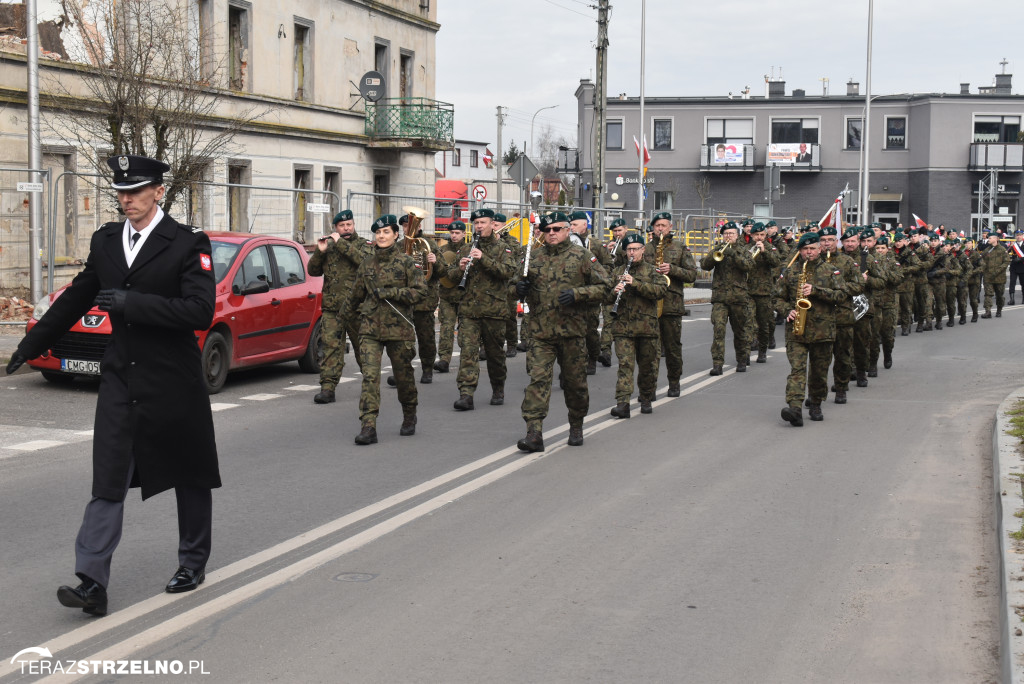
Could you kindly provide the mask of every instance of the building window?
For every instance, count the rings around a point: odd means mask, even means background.
[[[655,119],[653,122],[653,136],[654,150],[672,150],[672,119]]]
[[[906,117],[885,117],[885,124],[886,135],[885,140],[885,149],[891,149],[902,150],[906,149],[906,126],[907,122]]]
[[[293,65],[294,85],[294,99],[301,101],[312,101],[312,73],[313,55],[312,26],[297,23],[293,25],[294,37],[294,61]]]
[[[470,150],[470,167],[477,168],[479,164],[479,151],[474,149]]]
[[[735,144],[753,144],[753,137],[754,119],[706,119],[706,144],[713,145],[730,143]]]
[[[332,227],[330,222],[333,217],[340,209],[339,200],[335,195],[340,197],[341,177],[340,171],[335,168],[329,168],[325,167],[324,174],[323,188],[325,192],[323,198],[323,202],[331,205],[331,212],[324,215],[324,222],[325,234],[329,233]]]
[[[399,76],[400,80],[399,87],[400,97],[408,99],[413,98],[413,67],[414,59],[412,54],[403,51],[400,57],[400,72]]]
[[[375,45],[374,61],[375,69],[378,73],[383,74],[384,80],[383,86],[384,92],[383,97],[388,97],[387,90],[387,84],[390,83],[389,54],[389,42],[377,38]]]
[[[654,191],[654,211],[671,211],[673,208],[673,192],[669,191]]]
[[[461,148],[454,148],[452,151],[452,166],[456,167],[461,165]]]
[[[250,16],[248,8],[233,4],[228,7],[228,51],[227,60],[229,88],[236,90],[251,91],[251,78],[249,68],[249,20]]]
[[[815,118],[805,119],[773,119],[771,123],[771,144],[785,144],[806,143],[815,144],[819,142],[819,120]]]
[[[1018,141],[1021,120],[1021,116],[979,115],[974,116],[974,130],[973,143],[1013,143]]]
[[[230,231],[239,232],[249,232],[250,228],[248,217],[249,188],[229,187],[227,196],[228,204],[228,225]],[[251,185],[251,164],[247,161],[229,161],[227,168],[227,177],[229,185]]]
[[[307,210],[307,204],[310,200],[310,193],[297,191],[294,195],[294,204],[295,222],[293,238],[296,242],[304,243],[307,238],[307,221],[308,217]],[[295,168],[293,174],[294,188],[307,189],[312,188],[310,183],[312,172],[309,167]]]
[[[608,121],[606,124],[606,149],[611,150],[623,150],[623,122],[619,120],[617,121]]]
[[[863,124],[863,118],[858,118],[848,117],[846,120],[846,136],[845,149],[852,150],[860,150],[862,146]]]

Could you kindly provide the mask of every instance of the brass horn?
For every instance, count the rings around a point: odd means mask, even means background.
[[[429,281],[432,275],[432,265],[427,259],[427,255],[432,251],[430,243],[425,239],[416,235],[426,215],[426,211],[418,207],[408,206],[401,209],[409,216],[405,229],[405,253],[414,258],[421,267],[425,280]]]
[[[712,247],[712,257],[715,262],[720,262],[724,259],[725,255],[725,251],[729,244],[724,242],[715,243]]]

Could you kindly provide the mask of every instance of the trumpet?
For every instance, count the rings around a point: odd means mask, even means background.
[[[763,250],[763,243],[755,242],[751,250],[751,254],[752,258],[756,258]]]
[[[726,250],[729,246],[729,243],[722,242],[717,242],[712,245],[712,252],[711,252],[713,260],[720,263],[725,257]]]

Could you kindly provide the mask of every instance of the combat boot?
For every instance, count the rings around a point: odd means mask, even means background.
[[[504,401],[504,390],[503,386],[492,385],[492,396],[490,400],[490,405],[498,406],[499,405],[503,405]]]
[[[877,377],[877,365],[873,363],[869,368],[867,372],[867,377],[872,378]]]
[[[515,345],[510,344],[507,347],[505,354],[506,358],[512,358],[517,356],[517,350]]]
[[[908,324],[904,324],[901,328],[901,336],[908,336],[910,333],[910,325]]]
[[[942,319],[940,318],[935,319],[934,328],[936,330],[943,330],[943,326]],[[931,328],[926,326],[926,330],[930,330]]]
[[[750,352],[751,351],[757,351],[758,349],[758,342],[756,338],[751,342]]]
[[[621,402],[611,409],[610,414],[614,417],[628,419],[630,418],[630,404],[627,402]]]
[[[677,379],[676,381],[670,381],[669,384],[667,394],[666,396],[671,397],[679,397],[681,393],[680,390],[680,383]]]
[[[787,407],[781,410],[782,419],[788,421],[793,426],[798,427],[803,425],[802,409],[799,407]]]
[[[769,339],[768,345],[768,349],[775,349],[776,347],[776,340],[774,334],[772,334]]]
[[[463,394],[455,401],[453,406],[455,410],[462,411],[474,410],[473,396]]]
[[[1009,295],[1008,305],[1015,305],[1015,299],[1013,293]]]
[[[757,358],[755,363],[766,363],[766,349],[759,349]]]
[[[736,372],[741,373],[746,372],[747,368],[747,363],[744,361],[738,361],[736,367]]]
[[[885,351],[884,349],[883,354],[883,365],[885,369],[890,369],[892,366],[892,354],[891,350]]]
[[[583,437],[583,430],[582,423],[578,424],[570,425],[568,441],[568,446],[579,446],[583,445],[584,438]]]
[[[639,399],[640,409],[641,414],[649,414],[653,413],[652,403],[650,399]]]
[[[479,351],[479,355],[478,356],[479,360],[486,360],[487,358],[485,347],[481,346]]]
[[[611,367],[611,356],[610,352],[602,352],[598,357],[598,361],[605,367]]]
[[[723,372],[722,364],[714,363],[709,375],[714,376],[721,376]]]
[[[416,409],[415,407],[403,408],[403,422],[400,429],[400,436],[410,436],[414,435],[417,422]]]
[[[861,371],[856,371],[856,387],[868,387],[868,380],[865,372]]]
[[[397,382],[394,376],[395,375],[389,375],[386,381],[388,386],[395,387],[397,386]]]
[[[949,316],[946,326],[948,328],[952,328],[955,324],[954,316]]]
[[[316,404],[325,404],[332,403],[336,401],[335,391],[332,389],[323,389],[313,397]]]
[[[593,359],[588,359],[586,366],[586,373],[588,376],[596,374],[596,370],[597,358]]]
[[[978,312],[974,311],[972,314],[971,320],[972,324],[973,322],[977,322],[979,318]]]
[[[440,373],[449,373],[449,361],[445,360],[437,360],[434,365],[434,370]]]
[[[354,442],[358,445],[367,445],[377,443],[377,434],[374,425],[364,424],[360,432],[355,438]]]
[[[834,403],[839,404],[843,404],[847,403],[847,391],[843,390],[835,391]]]
[[[1000,318],[1002,315],[1002,307],[998,307],[995,316],[996,318]]]
[[[823,421],[823,416],[820,403],[812,403],[809,409],[809,416],[812,421]]]
[[[959,320],[959,324],[961,325],[965,325],[967,321],[966,319],[966,315],[965,313],[961,313]]]
[[[923,320],[919,319],[918,318],[916,329],[915,331],[919,333],[924,331],[923,330],[923,324],[924,326]]]
[[[544,451],[544,447],[542,433],[538,430],[528,430],[525,438],[521,439],[517,442],[517,446],[521,451],[530,452],[537,452]]]
[[[432,382],[433,371],[432,367],[425,367],[422,371],[420,382],[422,384],[431,384]]]
[[[986,309],[984,314],[981,315],[980,318],[985,319],[990,319],[992,318],[991,311],[990,309]]]
[[[526,352],[528,349],[528,343],[525,341],[521,340],[516,346],[516,350]]]

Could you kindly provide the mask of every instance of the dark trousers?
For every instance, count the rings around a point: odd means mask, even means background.
[[[1024,296],[1024,272],[1010,272],[1009,277],[1009,293],[1011,297],[1014,296],[1017,281],[1021,283],[1022,296]]]
[[[109,585],[111,558],[121,538],[124,508],[124,500],[119,501],[94,497],[86,506],[82,523],[75,543],[76,559],[75,573],[81,578],[88,577],[105,587]],[[211,489],[180,487],[175,489],[177,505],[179,536],[178,560],[179,565],[198,571],[204,570],[211,552],[212,526],[212,494]],[[133,462],[129,468],[128,479],[129,483],[135,466]]]

